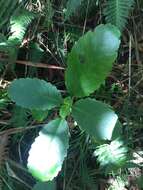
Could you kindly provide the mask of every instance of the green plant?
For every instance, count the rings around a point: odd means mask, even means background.
[[[108,173],[123,167],[126,164],[128,156],[127,155],[128,150],[125,146],[121,140],[118,139],[114,140],[109,144],[104,144],[97,147],[94,153],[94,155],[98,157],[97,159],[99,162],[101,166],[105,171],[105,173],[109,174]]]
[[[96,8],[98,4],[98,0],[77,0],[79,1],[73,0],[68,0],[66,4],[66,9],[64,10],[65,14],[65,19],[66,21],[71,19],[72,17],[76,17],[78,19],[82,20],[82,18],[88,17],[88,14],[93,14],[96,10]]]
[[[126,24],[129,17],[129,14],[132,9],[135,2],[134,0],[106,0],[104,6],[104,8],[103,12],[105,17],[106,23],[110,23],[118,27],[121,32],[125,27]],[[83,4],[88,1],[82,0],[77,1],[75,0],[68,0],[67,2],[65,14],[65,18],[66,20],[70,19],[71,15],[72,17],[82,5]],[[97,6],[99,2],[100,1],[96,0],[92,2],[92,0],[89,0],[89,5],[91,2],[91,5],[96,4]],[[88,6],[87,4],[86,6]]]
[[[72,14],[76,12],[76,11],[83,1],[84,0],[75,1],[77,0],[68,0],[67,3],[66,7],[66,11],[65,18],[68,19]]]
[[[12,2],[11,0],[5,1],[1,0],[3,1],[0,1],[1,12],[0,15],[0,28],[1,30],[3,26],[8,22],[9,22],[11,15],[12,14],[18,10],[21,6],[25,5],[26,1],[25,0],[23,1],[13,0]]]
[[[127,22],[128,16],[129,18],[129,13],[131,9],[134,4],[134,0],[107,0],[105,4],[105,7],[104,14],[106,18],[106,22],[109,23],[110,23],[116,26],[122,31],[124,28]]]
[[[120,32],[116,27],[110,24],[96,26],[98,27],[92,32],[90,31],[80,38],[74,46],[68,56],[66,73],[65,74],[65,82],[70,96],[63,99],[59,90],[54,86],[46,81],[33,78],[18,79],[13,81],[8,89],[8,94],[12,101],[16,102],[17,105],[31,110],[35,109],[44,111],[59,108],[59,116],[43,127],[31,148],[29,152],[28,164],[29,171],[37,178],[43,181],[48,181],[53,179],[61,169],[63,161],[67,154],[69,135],[68,119],[70,114],[79,126],[81,130],[86,132],[90,137],[94,143],[100,144],[107,143],[115,139],[121,135],[120,132],[122,128],[117,116],[110,106],[102,102],[86,97],[99,88],[109,74],[112,68],[112,66],[117,56],[117,52],[120,44]],[[83,98],[78,101],[77,98]]]
[[[114,178],[111,184],[108,188],[108,190],[120,190],[125,188],[126,183],[125,179],[122,178],[124,177],[117,177],[115,180]],[[126,178],[126,180],[127,180],[127,179]]]
[[[16,11],[15,11],[13,15],[10,19],[10,30],[11,34],[8,38],[8,39],[5,38],[0,44],[0,50],[6,53],[8,53],[8,56],[11,58],[8,60],[14,61],[16,60],[18,51],[20,46],[22,42],[27,29],[29,25],[35,17],[33,13],[23,8],[21,8]]]

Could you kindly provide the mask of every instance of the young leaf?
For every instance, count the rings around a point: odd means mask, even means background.
[[[65,119],[69,114],[70,114],[73,102],[74,101],[70,98],[72,97],[66,97],[64,100],[64,102],[60,109],[60,114],[61,118]]]
[[[38,182],[34,187],[32,190],[56,190],[56,185],[55,181],[50,181],[48,182]]]
[[[79,40],[74,46],[71,51],[71,52],[68,57],[68,66],[65,75],[66,85],[68,90],[72,96],[82,97],[87,96],[91,93],[98,89],[108,75],[112,68],[112,65],[115,60],[117,56],[117,51],[119,47],[120,43],[120,33],[118,29],[114,26],[110,24],[105,24],[107,25],[100,25],[92,32],[90,31],[82,37]]]
[[[16,104],[22,107],[32,109],[37,109],[44,110],[51,109],[57,106],[59,106],[62,102],[62,98],[60,93],[55,86],[43,80],[37,79],[25,78],[27,79],[22,78],[20,79],[14,80],[11,84],[8,90],[8,94],[12,101],[16,102]]]
[[[32,174],[33,176],[42,181],[47,181],[51,180],[55,177],[56,177],[60,170],[61,170],[63,161],[67,154],[68,144],[68,126],[66,121],[62,119],[58,118],[47,124],[40,132],[39,135],[35,140],[35,141],[32,145],[31,149],[29,152],[28,164],[27,165],[29,170]]]
[[[112,136],[115,129],[115,126],[117,122],[118,118],[117,116],[111,108],[106,104],[96,100],[89,98],[85,98],[87,99],[83,99],[76,102],[73,107],[72,114],[75,120],[80,127],[80,128],[86,132],[97,141],[110,140],[112,139]]]

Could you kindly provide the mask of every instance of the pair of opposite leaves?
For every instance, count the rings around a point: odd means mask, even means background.
[[[112,65],[116,58],[120,42],[120,34],[117,28],[109,24],[105,25],[99,25],[93,32],[89,32],[79,39],[72,49],[68,57],[68,66],[65,75],[65,80],[67,88],[71,96],[80,97],[88,96],[93,92],[98,89],[108,75],[112,68]],[[33,144],[29,153],[28,164],[29,169],[34,176],[43,181],[52,180],[58,173],[61,169],[64,159],[67,154],[68,144],[68,127],[67,122],[63,119],[57,118],[45,126],[41,131]],[[77,101],[72,107],[72,114],[78,125],[91,136],[98,140],[109,140],[112,138],[112,134],[118,118],[116,114],[112,111],[108,105],[89,98],[88,98]],[[63,100],[59,91],[51,84],[39,79],[20,79],[13,81],[8,90],[9,97],[20,106],[31,109],[48,110],[61,105]],[[120,126],[119,122],[117,126]]]

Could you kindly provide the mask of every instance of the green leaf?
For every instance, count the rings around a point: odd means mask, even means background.
[[[50,181],[48,182],[38,182],[34,187],[32,190],[56,190],[56,185],[55,181]]]
[[[31,111],[32,113],[33,118],[37,121],[41,122],[45,119],[47,118],[49,111],[50,110],[37,110],[35,109]]]
[[[121,140],[117,139],[108,144],[105,144],[98,146],[94,152],[94,155],[98,157],[97,159],[100,164],[101,167],[106,168],[106,171],[107,173],[113,171],[111,170],[116,170],[122,167],[126,164],[127,158],[127,154],[128,150],[126,146],[125,146]]]
[[[68,90],[72,96],[82,97],[87,96],[99,88],[109,74],[112,68],[113,63],[117,57],[117,51],[119,47],[120,43],[120,33],[118,29],[114,26],[110,24],[105,24],[107,25],[99,25],[94,31],[90,31],[83,36],[78,41],[74,46],[71,51],[71,52],[68,57],[68,66],[65,75],[66,85]]]
[[[27,109],[17,106],[15,106],[12,111],[12,116],[9,122],[10,125],[14,127],[18,127],[16,128],[21,127],[27,127],[25,126],[29,123],[28,120],[28,116]]]
[[[106,104],[99,101],[93,100],[95,99],[85,98],[87,99],[83,99],[76,102],[73,107],[72,114],[74,119],[80,127],[81,129],[87,133],[97,141],[110,140],[112,139],[113,131],[114,133],[116,123],[118,123],[118,117],[110,107],[110,106]]]
[[[70,18],[69,17],[73,15],[80,6],[83,0],[68,0],[67,2],[66,9],[65,18],[66,20]]]
[[[11,27],[11,31],[12,35],[8,38],[8,43],[11,45],[18,45],[16,46],[20,45],[24,37],[26,31],[29,25],[33,20],[35,18],[35,14],[25,9],[21,8],[20,10],[16,11],[14,15],[11,17],[10,21]]]
[[[116,26],[122,31],[125,27],[125,26],[127,23],[130,11],[131,11],[134,4],[135,4],[135,0],[107,0],[105,4],[105,8],[103,12],[105,17],[106,22],[109,23],[110,23]]]
[[[112,134],[112,140],[115,140],[121,136],[122,136],[122,125],[120,121],[118,119],[115,126],[115,127]]]
[[[64,102],[60,109],[60,114],[61,118],[65,119],[70,113],[72,108],[73,101],[72,101],[71,97],[66,97],[64,100]]]
[[[22,78],[20,79],[14,80],[11,84],[8,90],[8,94],[12,101],[16,102],[16,104],[22,107],[32,109],[37,109],[44,110],[51,109],[58,106],[62,103],[62,98],[60,93],[55,86],[54,86],[50,83],[48,83],[45,81],[44,80],[27,78],[26,79]]]
[[[45,125],[45,126],[40,132],[38,137],[36,138],[34,143],[32,144],[31,149],[29,152],[28,164],[27,165],[29,170],[32,174],[33,176],[42,181],[46,181],[53,180],[53,178],[57,176],[62,167],[62,164],[67,154],[68,144],[69,137],[68,136],[68,126],[66,121],[62,119],[58,118]]]
[[[2,16],[1,13],[3,12],[5,16],[9,21],[10,18],[10,34],[7,40],[2,42],[0,42],[0,50],[4,52],[6,52],[7,55],[8,53],[8,60],[11,64],[11,65],[16,61],[18,53],[18,49],[22,42],[26,32],[29,25],[33,20],[35,18],[35,14],[21,7],[20,4],[18,6],[18,0],[14,0],[13,4],[11,0],[7,0],[9,1],[5,3],[4,0],[2,4],[3,10],[4,11],[0,12],[0,16]],[[24,2],[25,1],[21,2],[23,4]],[[4,24],[3,21],[2,23]],[[1,21],[1,17],[0,19]],[[1,22],[0,24],[1,26]]]
[[[6,25],[9,20],[11,16],[15,11],[16,10],[18,9],[20,5],[18,0],[12,0],[14,1],[8,0],[7,1],[1,0],[0,3],[0,30],[4,28],[2,27],[6,27],[3,25]]]

